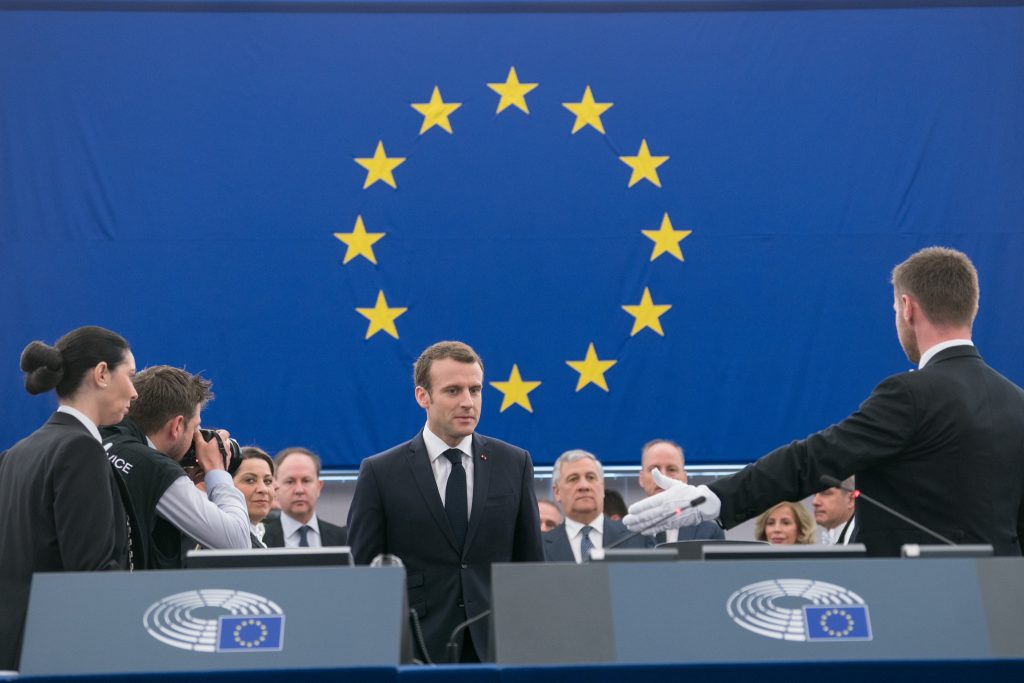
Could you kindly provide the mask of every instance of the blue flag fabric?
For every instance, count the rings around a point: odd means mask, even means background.
[[[870,640],[872,636],[867,606],[861,605],[830,605],[828,606],[804,606],[804,611],[808,637],[808,641],[837,640]]]
[[[258,651],[279,650],[283,649],[284,616],[258,615],[221,617],[218,624],[217,651]]]
[[[637,463],[641,444],[657,436],[682,442],[689,463],[743,462],[842,418],[886,375],[907,369],[893,330],[889,269],[919,247],[940,243],[965,250],[979,267],[983,297],[975,338],[987,360],[1017,382],[1023,381],[1020,253],[1024,255],[1024,64],[1020,51],[1024,8],[902,2],[891,8],[776,3],[715,3],[610,4],[532,3],[212,3],[66,2],[0,4],[0,379],[7,399],[0,417],[0,449],[42,424],[54,403],[24,394],[15,358],[31,339],[53,340],[76,325],[101,324],[128,337],[140,366],[169,363],[212,378],[216,395],[202,421],[270,451],[301,444],[318,452],[328,467],[355,467],[364,457],[413,436],[425,420],[413,399],[412,362],[429,343],[454,337],[474,345],[486,363],[481,431],[523,446],[543,465],[571,447],[591,450],[607,463]]]

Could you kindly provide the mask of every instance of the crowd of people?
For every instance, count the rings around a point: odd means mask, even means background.
[[[854,482],[959,542],[990,543],[998,554],[1019,554],[1024,517],[1024,391],[983,363],[969,338],[978,302],[977,274],[965,254],[931,247],[913,255],[893,271],[895,321],[900,344],[919,370],[890,377],[845,421],[772,452],[734,475],[698,487],[688,483],[682,447],[668,439],[655,439],[642,446],[639,483],[646,497],[628,508],[605,489],[603,466],[593,453],[578,449],[565,452],[553,463],[551,501],[535,498],[532,460],[526,450],[476,431],[482,404],[484,361],[462,342],[439,342],[425,349],[413,366],[414,396],[427,421],[413,438],[362,461],[345,527],[320,519],[315,509],[323,487],[320,458],[308,448],[289,447],[272,456],[255,446],[238,448],[226,431],[201,430],[201,410],[213,396],[210,381],[177,368],[159,365],[138,372],[127,340],[99,326],[74,329],[52,345],[32,341],[20,357],[28,393],[56,392],[60,407],[44,425],[0,455],[0,592],[0,669],[16,669],[33,572],[182,568],[188,549],[349,546],[357,564],[369,564],[383,554],[398,557],[406,568],[408,603],[422,634],[419,656],[425,661],[444,661],[451,632],[466,622],[458,647],[460,662],[489,660],[490,566],[497,562],[587,562],[593,550],[615,545],[640,549],[663,543],[722,540],[725,530],[754,517],[756,538],[773,544],[814,544],[819,524],[823,543],[840,544],[863,541],[872,554],[894,554],[903,542],[926,542],[917,529],[855,505]],[[833,477],[849,477],[838,488],[823,482]],[[814,494],[811,514],[799,500]]]

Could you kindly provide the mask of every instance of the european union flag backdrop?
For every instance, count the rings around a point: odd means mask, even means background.
[[[216,396],[202,421],[271,451],[299,443],[320,452],[328,466],[355,467],[363,457],[413,436],[425,420],[413,397],[411,365],[424,346],[445,338],[471,343],[486,361],[481,432],[523,445],[545,464],[567,448],[587,448],[607,462],[636,463],[643,442],[661,436],[681,441],[691,462],[741,462],[847,416],[882,377],[908,368],[894,335],[889,269],[918,248],[939,243],[968,251],[981,272],[982,300],[975,338],[987,361],[1019,383],[1024,380],[1021,256],[1024,252],[1024,8],[1021,3],[839,3],[612,3],[0,2],[0,378],[5,398],[0,417],[1,448],[41,425],[55,403],[25,394],[16,361],[23,346],[87,323],[110,327],[130,339],[139,365],[180,365],[213,379]]]

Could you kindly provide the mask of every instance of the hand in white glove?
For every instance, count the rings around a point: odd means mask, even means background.
[[[720,513],[721,505],[720,498],[705,485],[693,486],[663,475],[656,467],[651,473],[656,484],[664,490],[660,493],[637,502],[630,506],[629,513],[622,521],[632,531],[641,531],[646,535],[654,535],[663,531],[684,526],[694,526],[703,521],[715,520]],[[702,496],[705,501],[691,508],[692,501]]]

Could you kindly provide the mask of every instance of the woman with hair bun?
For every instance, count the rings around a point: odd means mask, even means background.
[[[44,425],[0,455],[0,593],[0,669],[17,669],[31,578],[34,572],[110,570],[130,568],[128,525],[119,482],[102,446],[98,426],[118,423],[125,415],[136,393],[131,380],[136,364],[127,341],[115,333],[100,327],[82,327],[67,333],[52,346],[35,340],[22,351],[20,367],[26,373],[25,388],[33,396],[54,389],[60,406]]]

